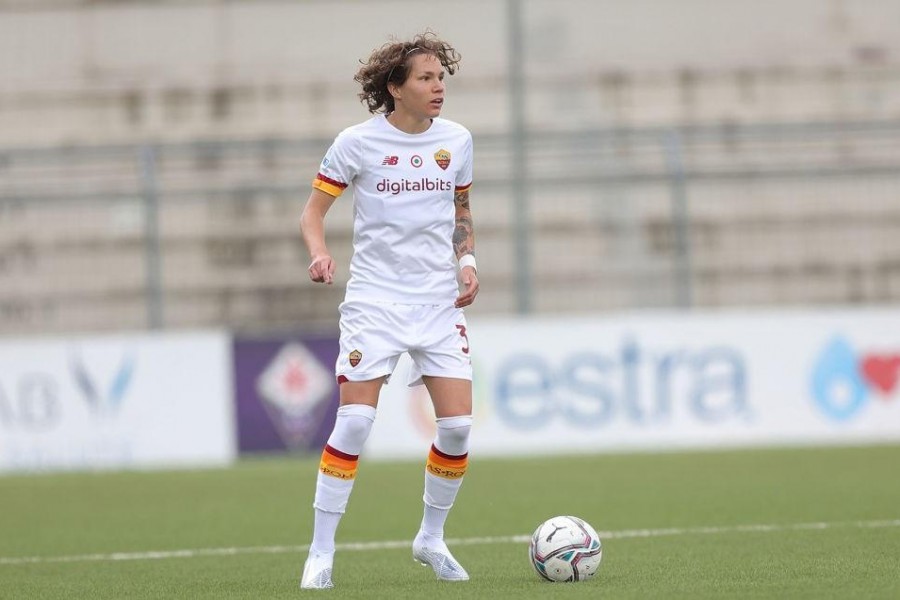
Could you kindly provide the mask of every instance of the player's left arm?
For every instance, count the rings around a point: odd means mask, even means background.
[[[457,190],[454,195],[455,213],[455,227],[453,235],[453,245],[457,261],[467,255],[471,255],[474,263],[475,247],[475,237],[472,217],[469,200],[469,188],[462,190]],[[455,303],[456,307],[464,307],[472,304],[479,290],[479,284],[475,266],[471,264],[462,266],[460,270],[459,278],[463,287]]]

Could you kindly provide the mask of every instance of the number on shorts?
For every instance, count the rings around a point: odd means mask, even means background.
[[[465,340],[465,344],[462,348],[462,353],[469,354],[469,342],[467,337],[466,326],[457,324],[456,327],[459,331],[460,336]]]

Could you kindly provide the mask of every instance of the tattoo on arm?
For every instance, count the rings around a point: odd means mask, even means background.
[[[461,209],[468,211],[470,210],[469,199],[469,191],[467,190],[456,192],[454,196],[454,203],[458,210]]]
[[[455,192],[454,200],[456,211],[455,228],[452,241],[455,253],[458,258],[466,254],[470,254],[474,255],[474,231],[469,202],[469,191]]]

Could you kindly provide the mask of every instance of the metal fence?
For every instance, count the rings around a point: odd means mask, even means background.
[[[476,136],[476,179],[472,197],[482,292],[469,314],[593,312],[634,308],[878,304],[900,301],[900,121],[882,122],[589,130]],[[331,140],[266,140],[40,149],[0,149],[0,335],[129,329],[223,326],[236,330],[334,326],[351,250],[350,193],[333,207],[326,222],[329,245],[340,265],[335,286],[314,285],[306,279],[307,256],[298,232],[298,217],[319,161]]]

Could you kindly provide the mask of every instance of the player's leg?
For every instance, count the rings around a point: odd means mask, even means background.
[[[436,432],[426,464],[424,504],[424,516],[421,528],[424,533],[434,537],[443,538],[444,525],[461,485],[467,467],[469,438],[472,423],[471,406],[472,385],[470,380],[432,377],[425,376],[423,379],[434,403],[436,418]]]
[[[378,395],[385,376],[374,380],[359,382],[343,382],[340,387],[341,405],[338,409],[334,427],[323,450],[317,478],[314,506],[314,522],[313,539],[301,581],[301,588],[324,588],[333,586],[331,578],[337,528],[348,503],[357,471],[358,460],[375,419]]]
[[[393,337],[391,332],[398,330],[394,317],[380,305],[357,302],[343,302],[340,308],[341,320],[340,352],[336,364],[336,374],[340,387],[340,403],[333,430],[323,450],[317,479],[314,505],[315,513],[313,538],[300,587],[309,588],[332,587],[331,574],[337,529],[348,502],[355,478],[359,458],[374,421],[379,394],[383,384],[395,367],[403,348],[401,343]]]
[[[472,373],[465,321],[462,310],[449,307],[435,310],[421,322],[428,323],[426,339],[430,341],[422,349],[410,353],[415,363],[414,376],[419,373],[430,394],[435,410],[437,430],[426,462],[423,519],[413,545],[414,558],[432,567],[439,579],[456,581],[467,580],[469,576],[453,557],[443,540],[445,523],[461,486],[468,462],[469,435],[472,423]]]
[[[468,445],[472,421],[471,410],[471,380],[423,376],[435,407],[437,430],[426,463],[423,501],[424,505],[423,518],[413,545],[414,557],[424,564],[430,565],[439,579],[451,581],[463,581],[468,579],[468,574],[452,555],[443,540],[445,523],[461,486],[468,463]]]

